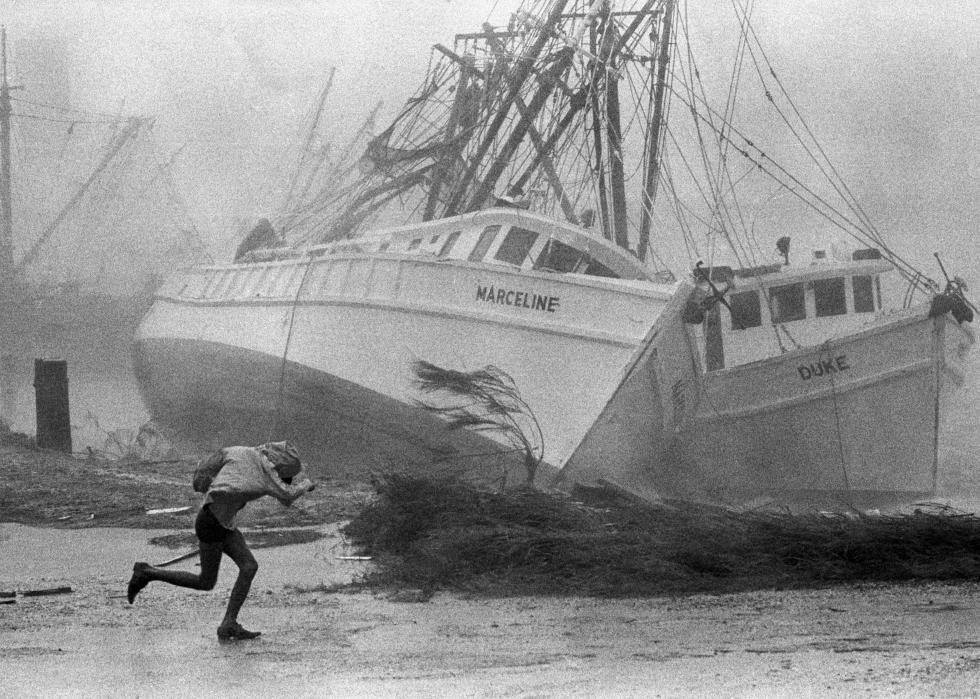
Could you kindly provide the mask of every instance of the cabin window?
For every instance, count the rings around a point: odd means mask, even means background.
[[[731,312],[731,326],[732,330],[738,330],[761,326],[761,305],[758,292],[753,290],[731,294],[728,299]]]
[[[390,243],[387,241],[380,243],[379,248],[378,247],[379,252],[383,252],[388,250]]]
[[[440,236],[438,235],[434,235],[430,240],[430,244],[434,244],[438,242]]]
[[[806,318],[804,289],[802,283],[771,287],[769,292],[772,309],[772,323],[781,323],[799,320]]]
[[[871,276],[853,276],[852,282],[854,299],[854,312],[861,313],[874,312],[875,306],[873,292],[872,280]]]
[[[468,257],[469,261],[477,262],[482,260],[500,230],[501,226],[496,225],[486,227],[482,233],[476,245],[470,253]]]
[[[847,314],[845,288],[845,280],[840,278],[814,280],[813,284],[816,316],[821,317],[833,316]]]
[[[497,251],[495,259],[519,266],[523,264],[536,240],[538,233],[519,227],[512,227],[508,232]]]
[[[444,242],[438,254],[438,257],[442,258],[446,257],[459,237],[461,232],[459,231],[455,231],[448,236]]]
[[[542,269],[559,272],[575,272],[583,257],[583,253],[573,247],[551,238],[544,247],[535,264],[535,269]]]
[[[585,270],[585,274],[595,276],[611,278],[619,278],[619,275],[601,263],[596,260],[591,259]]]
[[[410,251],[418,249],[421,243],[422,238],[417,238],[412,240],[411,241],[407,249]]]

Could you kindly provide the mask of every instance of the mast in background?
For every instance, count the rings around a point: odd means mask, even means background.
[[[15,360],[9,352],[8,340],[11,316],[16,305],[12,296],[14,280],[11,190],[10,123],[11,110],[10,91],[7,75],[6,42],[6,27],[0,27],[0,423],[9,427],[13,420],[16,402],[16,387],[14,381]]]
[[[10,121],[11,112],[10,91],[7,74],[6,33],[5,27],[0,27],[0,284],[5,292],[10,286],[14,269],[13,262],[13,245],[11,191]],[[4,293],[5,301],[8,294]]]

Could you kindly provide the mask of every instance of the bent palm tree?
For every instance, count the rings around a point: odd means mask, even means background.
[[[422,392],[428,394],[440,393],[448,396],[447,404],[416,401],[418,405],[444,419],[451,430],[464,428],[476,431],[497,432],[517,451],[523,454],[528,484],[533,484],[536,472],[542,460],[544,447],[543,435],[538,422],[529,406],[521,396],[512,378],[504,371],[491,364],[481,369],[468,372],[446,369],[425,361],[416,361],[413,366],[417,385]]]

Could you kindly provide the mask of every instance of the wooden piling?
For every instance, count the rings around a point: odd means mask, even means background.
[[[34,372],[34,384],[36,395],[36,419],[37,425],[36,438],[37,446],[41,448],[54,449],[68,453],[72,452],[72,445],[69,406],[67,362],[63,360],[53,360],[35,359]]]

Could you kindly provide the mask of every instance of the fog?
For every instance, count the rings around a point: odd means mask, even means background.
[[[104,271],[121,249],[156,257],[180,250],[193,256],[194,237],[209,255],[225,259],[248,223],[277,209],[309,111],[333,67],[336,74],[324,117],[331,138],[340,142],[355,130],[378,101],[384,101],[379,124],[390,118],[421,81],[434,42],[450,43],[455,32],[476,30],[484,20],[504,25],[518,0],[365,0],[361,2],[156,2],[102,1],[21,3],[3,0],[0,15],[7,30],[10,82],[21,87],[14,98],[100,114],[152,118],[152,132],[139,154],[150,174],[155,164],[169,163],[175,190],[138,207],[143,223],[126,227],[133,239],[107,243],[84,255],[86,224],[69,224],[52,235],[37,263],[57,278],[60,269],[85,259],[88,268],[103,266],[102,279],[119,279],[123,271]],[[980,145],[974,124],[980,105],[978,90],[980,8],[973,3],[941,3],[772,0],[754,4],[753,24],[782,80],[840,172],[877,226],[902,254],[914,258],[931,276],[940,276],[931,252],[942,252],[956,273],[980,280],[976,240],[980,211],[975,195],[980,183]],[[15,160],[15,243],[18,255],[28,249],[96,160],[76,155],[74,172],[64,167],[66,149],[86,147],[75,132],[67,139],[67,119],[48,134],[21,138],[25,160]],[[735,34],[730,3],[690,3],[687,12],[707,55],[700,57],[700,71],[728,77]],[[161,178],[147,174],[134,194],[149,198]],[[45,138],[55,143],[57,156],[31,158]],[[776,202],[770,213],[775,217],[793,212],[792,203]],[[86,145],[92,154],[108,139],[96,133]],[[105,215],[105,199],[95,196],[96,208]],[[119,211],[117,221],[136,214]],[[15,115],[27,105],[15,101]]]

